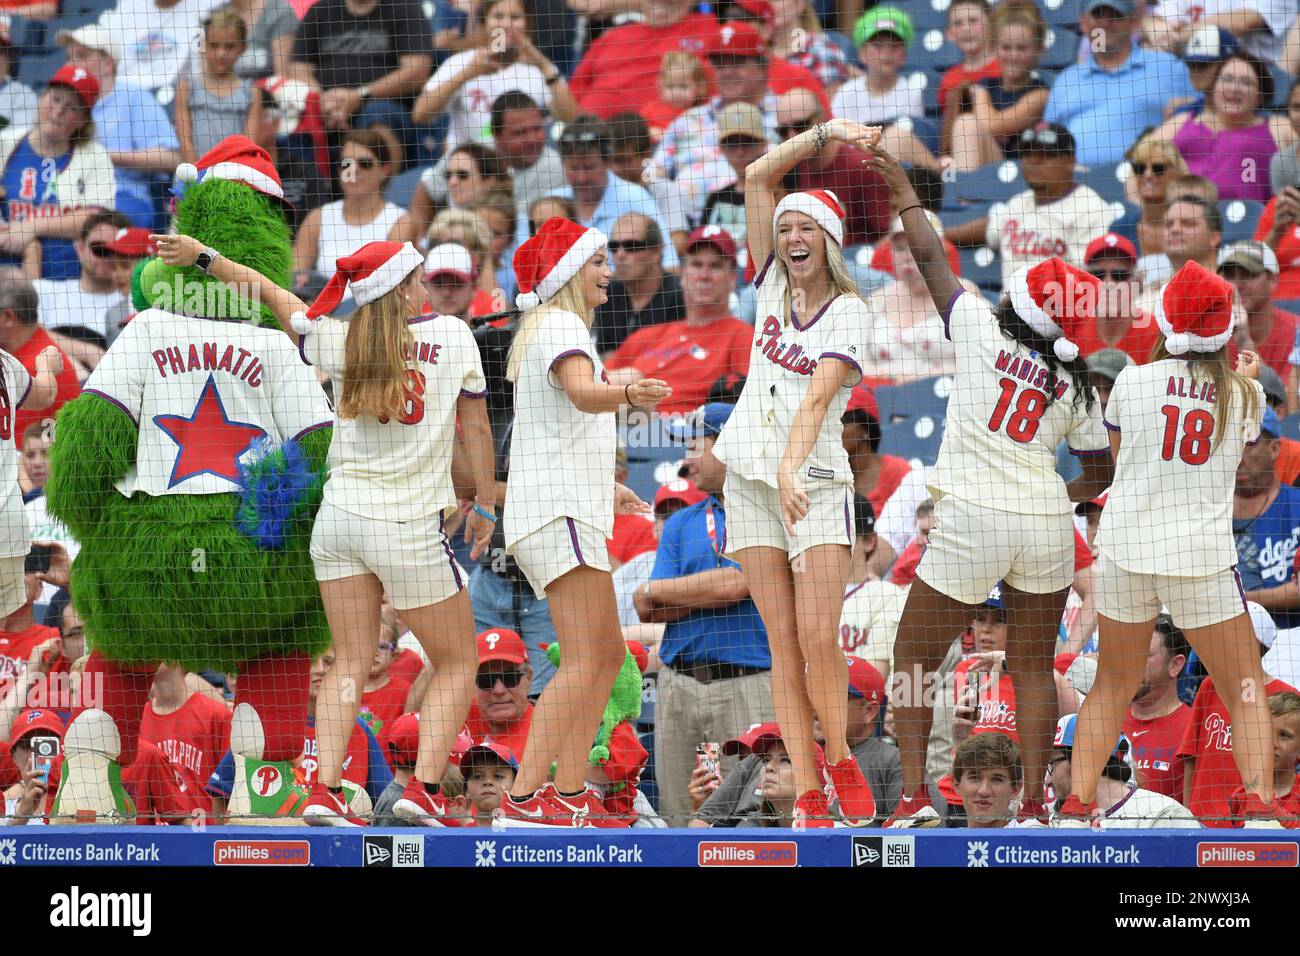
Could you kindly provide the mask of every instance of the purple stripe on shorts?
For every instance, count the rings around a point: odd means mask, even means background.
[[[582,554],[574,521],[570,518],[566,518],[566,520],[573,548],[579,564],[584,566],[587,564]]]
[[[851,548],[854,541],[853,525],[849,499],[846,494],[844,505],[844,512],[847,536]]]
[[[445,532],[445,519],[441,512],[439,514],[439,529],[441,536],[443,549],[448,559],[449,563],[458,591],[464,588],[459,569]]]
[[[1232,569],[1233,576],[1240,596],[1242,600],[1243,609],[1248,615],[1249,613],[1247,598],[1237,567],[1234,565]]]

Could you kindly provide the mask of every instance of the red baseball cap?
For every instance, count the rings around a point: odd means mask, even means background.
[[[860,410],[865,411],[879,422],[880,414],[878,403],[873,389],[862,383],[852,388],[845,411],[846,413]]]
[[[151,230],[137,227],[119,229],[112,240],[95,246],[95,252],[103,252],[127,258],[144,258],[155,254],[157,250],[156,244],[151,239]]]
[[[848,658],[849,674],[849,693],[868,701],[880,703],[884,700],[884,679],[878,670],[869,662],[860,658]]]
[[[764,737],[780,737],[779,725],[774,722],[753,724],[747,731],[738,737],[726,741],[721,745],[721,750],[724,755],[746,754],[752,750],[755,742]]]
[[[730,0],[751,15],[763,20],[769,21],[773,19],[775,15],[773,7],[769,0]]]
[[[468,770],[473,761],[474,755],[490,754],[517,771],[519,766],[517,758],[509,748],[497,742],[486,740],[466,748],[458,764],[461,769],[462,775],[468,776]]]
[[[1062,653],[1055,656],[1053,664],[1053,669],[1062,676],[1065,676],[1070,666],[1079,655],[1075,653]]]
[[[695,247],[706,244],[711,245],[727,258],[734,260],[737,254],[738,247],[734,238],[728,231],[717,225],[707,225],[696,228],[688,235],[685,253],[689,254]]]
[[[1137,249],[1130,240],[1116,233],[1109,232],[1089,242],[1085,252],[1084,261],[1085,265],[1104,255],[1112,256],[1121,255],[1136,263],[1138,256]]]
[[[45,708],[30,708],[19,713],[13,724],[9,740],[11,751],[26,737],[36,734],[40,734],[58,737],[61,741],[65,733],[64,721],[52,710]]]
[[[381,742],[393,765],[412,766],[417,762],[419,727],[419,712],[404,713],[381,729]]]
[[[504,628],[493,628],[485,631],[477,635],[477,649],[479,665],[492,661],[498,660],[516,664],[525,664],[528,660],[527,651],[521,637],[512,630]]]
[[[65,64],[49,79],[48,86],[60,85],[71,89],[76,92],[88,109],[92,109],[100,96],[101,88],[97,79],[86,69],[69,64]]]
[[[626,643],[628,651],[631,653],[641,673],[645,673],[649,665],[649,651],[641,642],[629,640]]]
[[[754,59],[763,57],[766,52],[765,44],[756,28],[750,24],[742,21],[730,21],[722,26],[718,44],[709,54],[710,58],[727,59]]]
[[[764,732],[756,732],[750,749],[750,753],[762,756],[774,744],[780,742],[784,745],[778,728]],[[822,745],[814,743],[815,764],[820,769],[824,769],[826,764],[825,754]],[[765,726],[776,728],[775,724]]]
[[[662,504],[675,500],[682,501],[686,507],[699,503],[708,497],[707,493],[702,491],[690,479],[678,478],[669,481],[662,485],[655,494],[653,504],[656,513]]]

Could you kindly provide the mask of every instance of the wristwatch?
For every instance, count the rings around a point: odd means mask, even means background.
[[[210,246],[196,256],[195,264],[203,273],[211,275],[211,270],[216,260],[220,257],[220,253]]]

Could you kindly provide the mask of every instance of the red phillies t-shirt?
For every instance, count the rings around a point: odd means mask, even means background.
[[[868,154],[853,147],[842,144],[825,169],[814,169],[811,162],[802,162],[798,168],[797,188],[804,191],[817,189],[833,191],[845,209],[843,246],[847,248],[873,242],[886,234],[893,217],[890,209],[888,188],[880,175],[862,163],[869,158]]]
[[[754,327],[744,321],[728,316],[703,325],[693,325],[684,320],[641,328],[633,332],[605,363],[609,370],[634,367],[645,377],[663,380],[673,389],[673,396],[656,406],[660,414],[688,413],[705,404],[714,382],[728,374],[747,375]]]
[[[146,706],[140,727],[140,739],[151,742],[181,775],[189,792],[204,795],[206,783],[230,745],[231,711],[222,703],[197,692],[191,694],[182,706],[170,714],[158,715],[151,703]]]
[[[522,716],[504,727],[494,731],[482,716],[475,701],[472,705],[463,730],[474,740],[475,744],[486,742],[495,742],[508,748],[518,760],[522,760],[534,710],[534,706],[530,703]]]
[[[409,684],[413,684],[423,669],[423,661],[418,652],[409,648],[402,648],[395,655],[387,673],[393,680],[404,681]]]
[[[1293,300],[1300,299],[1300,224],[1293,224],[1282,237],[1275,251],[1280,267],[1278,284],[1273,294],[1274,300]],[[1274,197],[1265,206],[1258,223],[1254,239],[1265,241],[1272,228],[1278,199]]]
[[[980,672],[979,712],[971,735],[996,732],[1008,735],[1014,742],[1019,742],[1016,720],[1015,694],[1011,676],[1004,669],[995,686],[989,672]],[[972,658],[959,663],[955,673],[955,688],[958,702],[963,700],[970,679],[968,673],[976,659]]]
[[[1132,760],[1137,773],[1137,782],[1141,788],[1165,795],[1181,803],[1183,798],[1184,761],[1178,750],[1185,736],[1192,717],[1192,708],[1180,703],[1177,709],[1165,716],[1142,720],[1134,716],[1131,709],[1127,712],[1123,726],[1123,734],[1130,740]]]
[[[80,394],[81,388],[70,358],[63,353],[63,370],[56,378],[57,388],[55,401],[49,407],[39,410],[21,409],[15,413],[13,433],[15,444],[21,447],[22,436],[27,428],[34,423],[55,417],[58,410],[66,403]],[[11,353],[34,378],[36,374],[36,358],[46,348],[55,344],[46,331],[38,327],[27,343]]]
[[[405,703],[411,687],[410,683],[393,677],[390,670],[388,683],[376,690],[363,693],[362,708],[367,709],[385,725],[401,716],[406,710]]]
[[[367,736],[359,724],[355,726],[349,739],[342,768],[342,777],[357,787],[364,787],[369,777],[369,750]],[[314,783],[319,767],[319,755],[313,720],[308,722],[304,744],[304,751],[300,767],[300,782],[309,787]]]
[[[0,631],[0,698],[7,694],[12,688],[34,649],[46,641],[60,636],[57,628],[35,624],[21,632]]]
[[[607,549],[611,558],[621,563],[625,563],[640,554],[656,551],[657,547],[657,540],[654,533],[654,523],[647,516],[638,514],[616,514],[614,518],[613,537],[607,540]]]
[[[938,101],[945,110],[951,107],[948,102],[949,94],[964,84],[978,84],[981,79],[990,78],[1000,78],[1002,74],[1001,66],[998,60],[994,58],[980,68],[973,70],[966,68],[963,64],[959,64],[944,71],[941,77]],[[955,108],[955,103],[950,105]]]
[[[1158,327],[1154,316],[1139,309],[1129,329],[1121,339],[1113,345],[1109,345],[1100,338],[1094,321],[1087,323],[1076,335],[1074,340],[1080,351],[1080,355],[1085,358],[1105,348],[1116,348],[1126,353],[1137,364],[1145,364],[1150,361],[1152,349],[1159,337]]]
[[[1298,777],[1287,794],[1278,796],[1278,800],[1283,810],[1284,826],[1289,829],[1300,829],[1300,806],[1300,777]]]
[[[211,799],[201,787],[195,788],[188,771],[169,761],[157,746],[142,738],[138,743],[137,757],[133,764],[122,771],[122,781],[135,803],[137,825],[164,825],[211,812]]]
[[[1191,788],[1191,798],[1185,805],[1207,828],[1227,828],[1234,825],[1225,819],[1230,813],[1229,797],[1243,785],[1232,752],[1232,727],[1227,710],[1214,687],[1211,679],[1207,678],[1200,686],[1192,706],[1192,714],[1184,737],[1177,750],[1178,756],[1195,757]],[[1273,679],[1264,690],[1267,696],[1286,691],[1295,692],[1294,688],[1282,681]]]
[[[911,467],[907,460],[897,456],[883,454],[879,456],[880,463],[875,486],[864,495],[871,503],[874,513],[878,517],[882,514],[886,503],[900,485],[902,480],[910,473]]]
[[[894,276],[894,266],[893,247],[890,242],[882,241],[874,248],[870,264],[871,268]],[[960,277],[961,273],[960,255],[956,246],[945,238],[943,241],[949,264],[954,274]]]
[[[1278,308],[1274,308],[1274,322],[1269,335],[1264,342],[1256,343],[1256,347],[1262,361],[1276,372],[1284,383],[1289,382],[1290,368],[1289,357],[1294,347],[1297,325],[1300,320],[1294,313]]]

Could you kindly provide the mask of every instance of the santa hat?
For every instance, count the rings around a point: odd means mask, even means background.
[[[575,275],[592,256],[606,247],[608,238],[595,228],[585,228],[563,217],[552,217],[530,238],[517,249],[512,259],[520,291],[516,298],[516,306],[523,311],[535,308],[555,295]]]
[[[296,311],[291,318],[291,328],[300,335],[306,334],[310,327],[310,321],[337,308],[346,290],[350,286],[354,300],[361,306],[374,302],[397,287],[415,270],[423,266],[424,256],[409,242],[376,241],[365,244],[352,254],[337,259],[335,273],[306,313]]]
[[[211,178],[242,182],[258,191],[283,201],[284,194],[280,178],[268,153],[245,136],[234,135],[227,137],[211,149],[195,164],[184,163],[177,167],[176,179],[185,184]]]
[[[1074,340],[1083,325],[1094,317],[1100,283],[1098,279],[1083,271],[1069,265],[1059,258],[1055,257],[1020,269],[1008,281],[1007,292],[1016,312],[1034,332],[1053,342],[1053,350],[1060,361],[1071,362],[1080,355]]]
[[[794,211],[805,214],[815,220],[838,245],[843,246],[844,220],[846,213],[844,208],[834,193],[827,190],[809,190],[809,191],[789,193],[778,205],[773,218],[773,231],[776,232],[777,222],[785,212]]]
[[[1233,332],[1232,304],[1234,287],[1226,280],[1190,259],[1166,284],[1154,307],[1157,323],[1165,338],[1166,348],[1171,355],[1180,356],[1188,352],[1207,353],[1216,352],[1227,344]]]

